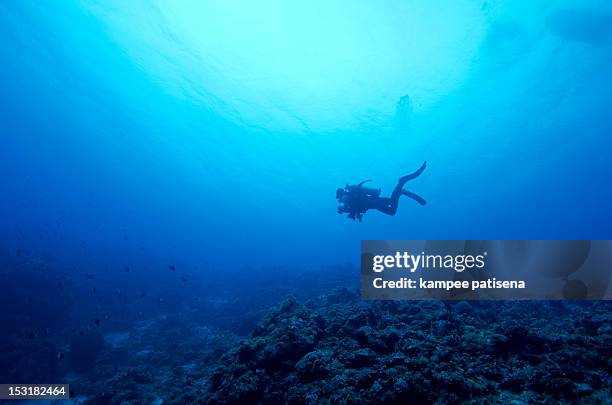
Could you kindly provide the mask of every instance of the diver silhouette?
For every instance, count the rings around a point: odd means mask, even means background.
[[[364,213],[370,209],[375,209],[383,213],[394,216],[397,211],[400,196],[403,195],[410,197],[422,205],[426,205],[426,201],[418,195],[403,189],[404,186],[408,181],[416,178],[426,169],[426,160],[419,169],[413,173],[400,178],[390,197],[380,197],[381,189],[376,189],[364,187],[363,184],[372,180],[366,180],[356,185],[346,185],[344,189],[340,188],[336,189],[336,199],[344,205],[338,206],[338,214],[348,213],[348,218],[361,221]]]

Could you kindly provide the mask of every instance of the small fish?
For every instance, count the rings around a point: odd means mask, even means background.
[[[129,272],[130,271],[129,267],[126,267],[125,270],[125,272]]]
[[[29,339],[31,339],[31,340],[36,338],[36,336],[33,332],[29,331],[27,333],[26,331],[25,337]]]
[[[182,281],[185,282],[187,282],[187,278],[186,277],[182,277]]]
[[[141,298],[142,297],[146,296],[147,293],[146,292],[142,292],[141,294]]]
[[[61,352],[58,352],[57,354],[57,358],[58,360],[62,360],[64,356],[65,355]]]
[[[101,321],[100,320],[99,318],[96,318],[94,322],[95,322],[96,326],[100,326]]]
[[[169,264],[169,268],[171,271],[175,271],[176,270],[175,267],[176,266],[170,265]]]
[[[94,275],[92,274],[88,274],[87,278],[90,279],[94,279]]]

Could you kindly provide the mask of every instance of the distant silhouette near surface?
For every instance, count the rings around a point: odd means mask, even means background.
[[[397,211],[400,196],[403,195],[410,197],[422,205],[426,205],[426,201],[418,195],[403,189],[404,186],[408,181],[416,178],[425,170],[427,162],[424,162],[418,170],[411,174],[401,177],[398,182],[390,197],[380,197],[380,189],[369,188],[362,185],[367,182],[372,180],[366,180],[356,185],[346,185],[345,188],[338,188],[336,191],[336,198],[342,204],[338,208],[338,213],[342,214],[347,213],[348,218],[361,221],[364,213],[371,209],[375,209],[389,215],[394,215]]]

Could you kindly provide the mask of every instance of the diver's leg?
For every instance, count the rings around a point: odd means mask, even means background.
[[[403,187],[406,182],[419,176],[426,168],[426,160],[419,169],[413,173],[400,178],[397,185],[393,191],[390,198],[383,198],[379,199],[379,203],[376,209],[388,215],[394,215],[397,211],[400,196],[404,194],[414,199],[421,204],[425,206],[426,201],[419,196],[410,192],[403,190]]]
[[[395,199],[395,203],[393,203],[393,197],[389,198],[381,198],[378,200],[378,204],[374,208],[379,211],[388,215],[395,215],[395,214],[397,210],[399,195],[397,199]]]
[[[425,161],[422,166],[415,172],[411,174],[401,177],[398,181],[398,183],[392,193],[390,198],[391,202],[395,202],[395,205],[397,205],[399,198],[403,191],[403,187],[406,182],[417,177],[422,173],[426,165]]]
[[[425,170],[427,161],[426,163],[426,160],[419,169],[413,173],[402,177],[399,180],[399,184],[403,185],[408,181],[413,179],[417,177]]]
[[[404,192],[403,187],[406,182],[417,177],[426,169],[426,160],[419,169],[413,173],[400,178],[397,185],[393,191],[391,196],[389,200],[391,206],[394,211],[392,215],[394,214],[397,209],[397,207],[400,195]],[[418,196],[413,197],[413,195],[405,194],[411,197],[423,204],[424,200]]]
[[[426,201],[423,198],[416,194],[406,190],[402,190],[402,194],[407,196],[413,199],[422,205],[426,205]]]
[[[399,198],[401,195],[405,195],[413,199],[422,205],[426,205],[426,202],[423,198],[416,194],[406,190],[400,189],[395,189],[390,198],[381,198],[376,208],[379,211],[389,215],[395,215],[397,211],[399,202]]]
[[[389,215],[393,215],[397,212],[399,201],[399,199],[402,193],[402,189],[396,187],[393,192],[390,198],[386,199],[387,201],[385,205],[385,210],[381,212],[383,212]]]

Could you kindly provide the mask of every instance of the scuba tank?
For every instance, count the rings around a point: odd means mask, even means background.
[[[363,184],[372,180],[366,180],[356,185],[347,185],[346,187],[346,191],[350,193],[350,192],[361,193],[366,195],[370,197],[379,197],[381,193],[381,189],[379,187],[378,189],[369,187],[364,187]]]

